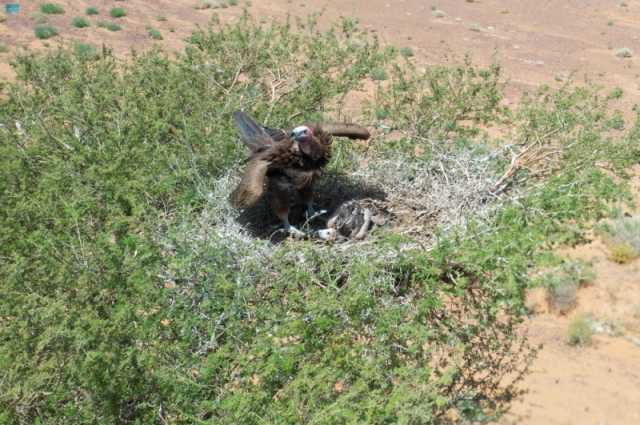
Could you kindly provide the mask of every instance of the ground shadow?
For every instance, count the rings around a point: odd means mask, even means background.
[[[368,199],[385,200],[387,196],[386,192],[379,186],[370,184],[361,179],[338,173],[328,173],[316,183],[314,193],[314,204],[317,210],[326,210],[327,214],[317,218],[311,222],[307,222],[305,214],[305,206],[296,198],[292,199],[290,218],[291,223],[298,227],[305,227],[310,230],[317,230],[325,227],[327,218],[341,205],[346,201]],[[237,220],[254,237],[279,242],[285,239],[287,235],[277,231],[280,223],[271,210],[264,197],[257,205],[242,212]]]

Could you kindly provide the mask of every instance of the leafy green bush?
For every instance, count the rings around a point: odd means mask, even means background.
[[[114,32],[119,31],[123,28],[120,25],[114,22],[104,21],[99,21],[98,23],[98,27],[107,29],[108,30]]]
[[[413,57],[414,55],[414,54],[413,50],[409,47],[402,47],[399,52],[402,56],[406,58]]]
[[[90,26],[90,24],[88,20],[84,18],[80,17],[75,17],[72,21],[72,25],[77,28],[85,28]]]
[[[87,9],[86,7],[85,13],[88,15],[97,15],[99,14],[99,10],[95,7],[88,7]]]
[[[617,244],[612,244],[609,246],[610,252],[608,258],[612,261],[619,264],[626,264],[630,262],[639,256],[638,252],[632,247],[626,243],[619,243]]]
[[[371,70],[371,78],[374,80],[379,81],[386,80],[388,77],[387,72],[384,68],[380,67],[378,67]]]
[[[35,31],[34,29],[35,36],[39,39],[47,39],[58,35],[58,31],[55,27],[48,25],[38,25],[40,26],[36,26]]]
[[[578,346],[590,345],[592,341],[593,333],[591,326],[591,319],[586,315],[582,314],[577,316],[570,322],[568,330],[568,338],[567,342],[571,345]]]
[[[148,31],[149,36],[153,39],[156,40],[162,40],[163,38],[161,32],[157,29],[153,28],[149,28]]]
[[[312,20],[296,31],[287,24],[257,25],[245,16],[239,22],[193,33],[184,52],[174,60],[157,49],[121,62],[104,49],[100,54],[85,54],[88,48],[18,56],[15,62],[18,81],[9,85],[0,110],[0,258],[0,340],[0,413],[6,423],[205,423],[236,424],[435,423],[453,411],[466,421],[486,420],[503,409],[519,376],[535,352],[515,329],[525,313],[523,297],[531,269],[538,266],[552,246],[577,238],[573,226],[607,214],[609,202],[621,199],[621,188],[594,164],[607,159],[614,171],[626,165],[632,136],[610,144],[607,105],[591,90],[577,89],[530,97],[517,112],[501,109],[499,68],[479,69],[467,63],[453,68],[435,67],[424,73],[394,66],[397,51],[382,48],[347,20],[326,33],[318,31]],[[225,200],[237,179],[236,170],[246,153],[238,142],[231,115],[237,109],[247,110],[271,127],[288,127],[293,119],[320,120],[341,112],[346,94],[362,87],[373,69],[384,69],[391,81],[373,96],[371,111],[386,109],[389,127],[406,129],[406,139],[374,145],[366,155],[358,146],[335,141],[335,156],[317,196],[323,203],[338,192],[380,186],[380,203],[398,182],[403,191],[417,186],[415,181],[447,182],[440,170],[462,158],[482,173],[472,177],[462,172],[451,185],[475,203],[491,205],[479,213],[461,204],[456,221],[441,219],[449,212],[423,210],[419,200],[408,197],[401,206],[412,220],[409,228],[400,219],[378,229],[361,245],[321,245],[308,241],[273,242],[252,235],[250,217],[231,209]],[[508,123],[520,137],[554,133],[545,139],[564,152],[551,173],[535,177],[529,168],[515,170],[499,194],[487,190],[508,167],[511,157],[477,139],[468,121]],[[370,179],[371,170],[398,163],[407,164]],[[466,178],[485,189],[479,194],[460,184]],[[372,113],[361,120],[376,124]],[[439,139],[442,152],[429,143]]]
[[[227,8],[229,5],[226,0],[202,0],[194,7],[197,9],[201,10],[208,9],[212,9]]]
[[[110,11],[110,16],[114,18],[118,18],[126,16],[126,11],[122,8],[118,8],[112,8]]]
[[[53,3],[45,3],[40,6],[40,12],[44,14],[64,14],[65,12],[64,8],[61,6],[57,4]]]
[[[546,271],[539,279],[542,285],[546,287],[547,291],[547,301],[551,310],[560,313],[566,313],[575,306],[577,299],[577,292],[580,286],[593,281],[595,277],[592,267],[588,264],[578,261],[568,261],[559,266]]]
[[[622,264],[627,263],[640,256],[640,216],[627,217],[619,218],[603,224],[599,230],[603,236],[610,250],[610,259],[615,262]]]
[[[500,106],[501,94],[500,69],[497,65],[483,71],[471,66],[469,58],[466,63],[454,68],[436,66],[428,68],[424,73],[413,72],[407,73],[403,68],[395,67],[391,69],[391,84],[378,90],[376,107],[388,110],[388,117],[393,123],[395,128],[401,128],[427,140],[432,137],[438,138],[458,135],[477,134],[477,126],[469,127],[462,124],[469,121],[476,122],[496,122],[501,111]],[[459,87],[454,91],[453,87]]]
[[[78,43],[80,42],[74,44],[74,48],[73,50],[75,55],[84,59],[96,59],[99,54],[95,46],[85,43]]]

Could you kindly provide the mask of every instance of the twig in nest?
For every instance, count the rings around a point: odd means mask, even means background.
[[[560,128],[556,128],[541,137],[537,136],[535,141],[526,146],[517,154],[512,155],[511,163],[505,172],[492,187],[490,191],[491,195],[497,195],[505,191],[509,186],[514,176],[521,170],[525,168],[532,168],[537,165],[544,164],[546,167],[551,157],[562,153],[562,149],[552,149],[542,142],[561,130]],[[534,175],[541,175],[550,172],[549,167],[535,172]]]

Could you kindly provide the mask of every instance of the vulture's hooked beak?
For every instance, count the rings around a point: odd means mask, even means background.
[[[301,142],[305,142],[310,141],[313,136],[313,132],[309,127],[305,126],[300,126],[293,129],[290,134],[290,137],[296,141]]]

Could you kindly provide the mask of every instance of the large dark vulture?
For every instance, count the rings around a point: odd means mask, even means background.
[[[234,112],[234,118],[243,142],[251,151],[242,179],[229,198],[235,208],[247,208],[256,204],[266,190],[268,200],[276,215],[282,222],[284,230],[295,236],[305,235],[289,223],[289,211],[291,195],[298,193],[307,208],[307,214],[310,218],[315,215],[313,204],[313,184],[329,161],[331,157],[332,136],[340,136],[355,139],[368,139],[370,135],[367,129],[355,124],[309,124],[298,126],[289,131],[272,129],[257,124],[253,119],[243,112]]]

